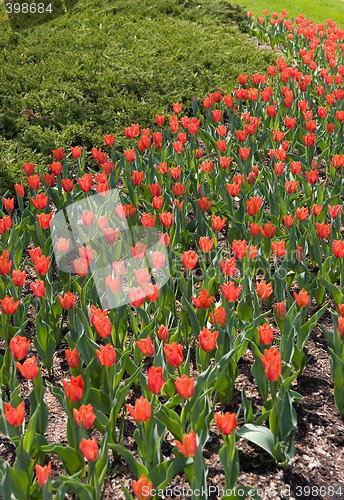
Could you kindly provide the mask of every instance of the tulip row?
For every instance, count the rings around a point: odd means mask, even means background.
[[[4,196],[0,231],[0,276],[1,336],[6,348],[0,373],[2,388],[0,430],[17,446],[14,466],[0,462],[0,493],[6,498],[29,499],[62,497],[70,489],[81,499],[100,498],[109,463],[108,451],[125,459],[136,478],[132,486],[136,498],[149,498],[151,489],[162,490],[183,469],[193,491],[206,485],[207,469],[203,454],[213,420],[224,441],[218,457],[223,465],[226,489],[234,489],[240,471],[236,442],[241,437],[260,445],[281,467],[286,467],[295,453],[296,404],[303,399],[291,386],[307,365],[304,346],[332,297],[340,312],[333,311],[333,332],[322,328],[330,343],[337,409],[343,415],[344,360],[343,335],[344,242],[341,235],[344,156],[341,147],[344,117],[341,107],[342,98],[343,50],[338,48],[344,34],[332,21],[318,27],[301,16],[293,23],[284,11],[277,19],[249,17],[251,29],[259,39],[286,45],[285,51],[297,55],[298,67],[290,67],[282,57],[264,75],[254,74],[249,88],[247,75],[239,75],[238,88],[226,96],[217,91],[193,105],[194,118],[182,116],[182,103],[174,103],[170,118],[157,114],[154,132],[134,124],[124,130],[129,146],[121,153],[113,135],[104,136],[105,150],[93,148],[91,159],[81,146],[54,150],[50,172],[41,177],[32,163],[24,164],[28,186],[15,184],[16,197]],[[242,411],[228,412],[242,357],[249,348],[254,360],[251,369],[262,399],[261,408],[255,414],[243,388]],[[47,387],[67,413],[67,446],[48,442],[45,436],[49,420],[49,409],[44,399]],[[54,382],[54,353],[62,344],[71,375],[58,386]],[[128,414],[135,422],[136,455],[122,445]],[[25,405],[20,396],[23,378],[30,381],[30,420],[24,434]],[[59,455],[67,474],[52,478],[50,454]],[[27,338],[28,312],[30,304],[36,311],[35,335]],[[173,458],[165,459],[166,430],[173,436]],[[36,278],[30,281],[30,292],[25,294],[29,267]],[[94,438],[94,427],[103,435],[101,440]],[[123,486],[127,499],[132,494]]]

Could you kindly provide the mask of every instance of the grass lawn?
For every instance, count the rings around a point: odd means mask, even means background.
[[[238,3],[254,13],[255,14],[262,15],[262,10],[267,9],[270,14],[275,11],[279,13],[282,9],[286,9],[290,16],[297,16],[302,13],[308,18],[312,19],[316,22],[324,22],[327,18],[331,18],[336,21],[339,25],[344,26],[344,0],[261,0],[237,0]]]
[[[42,166],[52,161],[51,149],[61,146],[84,145],[88,147],[104,145],[103,134],[115,133],[117,139],[124,137],[124,127],[133,122],[145,126],[152,125],[156,113],[169,113],[173,102],[183,102],[185,114],[194,96],[201,98],[220,88],[230,92],[236,84],[238,73],[264,71],[275,55],[256,48],[254,42],[233,23],[233,16],[246,23],[246,13],[226,2],[199,0],[143,0],[139,2],[135,0],[81,0],[74,9],[61,18],[19,33],[13,33],[7,20],[2,16],[0,35],[0,48],[2,55],[0,78],[0,169],[1,180],[0,194],[21,175],[24,161],[35,162]]]

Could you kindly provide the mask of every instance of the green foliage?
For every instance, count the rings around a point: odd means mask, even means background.
[[[124,140],[124,127],[134,122],[145,128],[154,122],[155,113],[171,113],[173,102],[184,102],[184,115],[191,111],[190,104],[194,96],[202,97],[220,88],[227,92],[233,90],[239,73],[246,72],[263,71],[273,58],[269,52],[257,50],[252,40],[238,30],[237,23],[243,30],[246,22],[246,12],[226,1],[221,2],[200,0],[181,1],[165,0],[158,2],[147,0],[138,3],[133,0],[119,0],[114,5],[107,0],[88,3],[81,0],[74,9],[61,18],[19,33],[13,33],[8,22],[1,23],[0,48],[2,55],[0,78],[0,196],[8,189],[13,190],[13,183],[25,179],[22,169],[24,161],[34,162],[45,170],[52,161],[51,150],[61,146],[83,145],[89,148],[103,146],[103,134],[114,133],[117,140]]]
[[[326,0],[326,4],[321,0],[311,0],[313,1],[298,0],[237,0],[238,4],[247,9],[252,11],[256,15],[262,15],[263,9],[267,9],[270,15],[273,11],[280,13],[282,9],[286,9],[290,16],[296,17],[300,14],[304,14],[306,18],[312,18],[316,23],[325,22],[327,18],[331,18],[337,22],[340,26],[344,24],[344,4],[342,1],[334,0]]]

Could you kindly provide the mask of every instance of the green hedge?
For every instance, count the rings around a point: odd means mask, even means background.
[[[51,148],[74,145],[102,146],[104,134],[115,133],[118,139],[124,139],[124,127],[134,122],[144,126],[152,125],[156,113],[169,113],[173,102],[183,101],[185,113],[194,95],[201,98],[218,89],[232,90],[237,83],[238,73],[263,71],[273,59],[274,54],[257,48],[244,32],[247,12],[225,1],[203,0],[158,0],[119,0],[114,3],[109,0],[97,0],[93,2],[80,1],[74,9],[61,18],[20,33],[13,33],[7,21],[1,22],[0,47],[2,58],[0,77],[0,156],[1,194],[22,172],[23,163],[28,160],[46,167],[51,160]]]

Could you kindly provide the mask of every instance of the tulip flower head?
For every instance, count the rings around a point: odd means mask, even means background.
[[[22,360],[26,356],[27,352],[27,349],[31,341],[25,338],[27,337],[23,337],[19,335],[16,336],[12,337],[11,341],[10,342],[10,347],[12,355],[18,360]]]
[[[161,390],[162,386],[164,385],[164,381],[163,377],[162,368],[161,366],[157,367],[151,366],[148,371],[148,375],[147,386],[148,390],[154,394],[158,394]]]
[[[28,380],[32,380],[36,378],[38,374],[38,368],[35,355],[30,358],[27,358],[24,362],[23,364],[22,364],[18,362],[15,363],[22,376]]]
[[[226,435],[230,435],[235,429],[237,425],[236,413],[229,414],[229,411],[224,414],[220,413],[221,412],[216,412],[215,415],[215,419],[217,427],[222,434]]]
[[[178,448],[183,455],[187,457],[192,457],[196,455],[197,449],[197,440],[196,435],[193,430],[188,434],[184,434],[183,437],[183,444],[179,441],[175,440],[175,443]]]
[[[152,482],[148,483],[148,481],[144,475],[142,474],[139,480],[137,481],[133,480],[133,489],[135,497],[139,500],[148,500],[152,496],[151,492],[153,488],[153,484]]]
[[[81,422],[82,423],[85,429],[90,429],[92,426],[96,417],[94,413],[93,408],[91,404],[87,404],[89,405],[81,405],[79,410],[78,411],[75,407],[73,410],[73,414],[76,422],[78,426],[81,426]]]
[[[51,461],[49,461],[49,464],[45,466],[41,466],[38,464],[35,465],[36,474],[38,483],[41,488],[43,488],[48,478],[51,478]]]
[[[85,457],[88,461],[93,461],[97,460],[99,454],[99,450],[97,442],[95,438],[90,439],[86,440],[85,438],[82,438],[80,446],[80,448]]]
[[[82,398],[83,394],[84,386],[84,382],[80,374],[76,377],[71,377],[70,381],[69,382],[65,379],[62,380],[66,396],[70,401],[75,402],[79,401]]]
[[[130,414],[134,419],[137,422],[145,422],[150,419],[151,415],[151,406],[146,399],[144,399],[142,395],[140,398],[136,400],[135,404],[135,408],[128,404],[126,404],[126,406]]]
[[[8,423],[13,426],[17,427],[21,426],[24,419],[25,408],[25,404],[24,401],[19,404],[17,408],[12,407],[10,403],[5,403],[5,417]]]
[[[265,349],[264,354],[260,354],[262,360],[265,368],[265,372],[266,376],[269,380],[273,382],[277,381],[281,374],[282,366],[281,356],[277,349],[271,346],[269,350]]]
[[[188,399],[193,396],[194,392],[194,379],[190,379],[186,374],[184,374],[180,377],[176,378],[175,383],[176,388],[180,396],[184,399]]]
[[[310,296],[309,296],[307,291],[303,288],[301,290],[298,295],[295,291],[294,294],[294,298],[296,302],[296,303],[299,307],[303,308],[307,307],[310,301]]]

